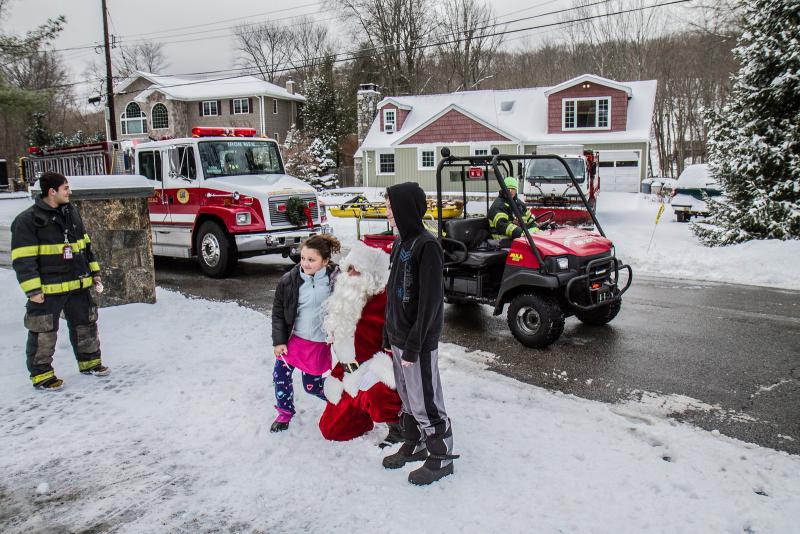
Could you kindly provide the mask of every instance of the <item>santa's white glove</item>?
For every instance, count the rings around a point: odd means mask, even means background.
[[[325,380],[323,386],[323,391],[327,400],[333,404],[338,404],[341,399],[344,388],[343,383],[333,376],[328,376]]]

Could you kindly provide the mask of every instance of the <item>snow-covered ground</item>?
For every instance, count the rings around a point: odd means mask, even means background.
[[[274,415],[271,370],[273,362],[267,317],[234,304],[192,299],[159,288],[157,305],[128,305],[101,310],[100,326],[104,360],[114,371],[106,378],[78,375],[62,324],[55,365],[66,386],[59,392],[37,392],[30,386],[24,364],[23,297],[10,270],[0,270],[0,465],[0,530],[4,533],[59,532],[313,532],[338,533],[472,532],[613,533],[654,532],[796,533],[800,504],[800,458],[738,441],[664,418],[648,404],[609,405],[550,392],[485,370],[490,354],[471,352],[454,345],[441,345],[441,367],[447,406],[455,427],[456,474],[428,488],[411,487],[405,480],[410,467],[390,472],[379,466],[383,453],[376,445],[385,431],[384,427],[348,443],[325,442],[315,426],[324,403],[298,392],[298,416],[287,433],[275,435],[268,431]]]
[[[769,240],[751,242],[732,246],[711,248],[701,244],[691,231],[688,223],[677,223],[671,207],[667,204],[658,224],[654,224],[659,206],[657,196],[629,193],[604,192],[598,197],[597,216],[606,234],[615,244],[617,256],[632,266],[635,274],[646,274],[664,277],[705,280],[800,290],[800,278],[796,266],[800,260],[800,240],[790,241]],[[329,217],[336,233],[347,243],[356,237],[354,219]],[[485,213],[485,202],[471,201],[468,206],[469,213]],[[385,223],[363,223],[362,231],[386,229]]]

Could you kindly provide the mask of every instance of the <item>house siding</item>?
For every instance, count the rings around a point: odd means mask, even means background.
[[[403,147],[394,149],[396,174],[390,175],[377,175],[376,169],[377,153],[382,151],[366,151],[368,161],[365,165],[368,185],[375,187],[385,187],[404,182],[417,182],[425,191],[432,192],[436,190],[436,170],[418,170],[418,151],[421,147]],[[467,145],[440,144],[435,146],[437,161],[440,156],[440,149],[446,145],[454,156],[469,156],[471,147]],[[444,175],[442,183],[442,191],[461,192],[461,181],[451,181],[449,175]],[[517,144],[489,144],[489,149],[498,148],[500,153],[511,154],[517,154]],[[485,184],[482,179],[475,181],[467,181],[467,192],[485,192]],[[490,192],[494,193],[500,188],[495,181],[490,181]],[[457,171],[458,167],[451,167],[443,172]],[[431,146],[424,146],[424,149],[429,150]]]
[[[510,141],[506,137],[455,110],[450,110],[435,121],[405,140],[400,144],[423,144],[457,142],[465,142]]]
[[[627,108],[628,98],[625,91],[615,89],[595,83],[591,83],[589,88],[583,89],[580,84],[568,88],[548,96],[548,133],[599,133],[606,132],[610,130],[594,130],[578,129],[562,130],[562,99],[601,97],[611,96],[611,131],[625,131],[627,124]]]
[[[402,128],[409,111],[398,108],[395,104],[387,104],[380,107],[378,113],[380,124],[380,131],[384,131],[384,119],[383,110],[388,109],[394,109],[396,114],[396,131],[399,132]]]
[[[261,132],[260,106],[261,100],[258,96],[242,97],[251,99],[251,113],[235,115],[231,113],[232,99],[217,99],[219,103],[217,116],[201,116],[200,104],[204,100],[190,101],[181,101],[168,99],[156,89],[144,102],[137,102],[147,116],[148,131],[143,134],[121,134],[121,116],[129,102],[134,101],[139,94],[149,88],[152,84],[148,79],[140,78],[127,88],[124,95],[118,95],[114,97],[118,139],[146,139],[149,135],[155,138],[170,137],[190,137],[192,127],[240,127],[255,128],[259,135],[265,134],[272,138],[277,133],[283,143],[287,133],[296,120],[297,106],[294,101],[278,99],[278,114],[273,114],[273,97],[264,97],[266,131]],[[162,103],[168,108],[169,126],[165,129],[152,129],[152,107],[157,103]]]

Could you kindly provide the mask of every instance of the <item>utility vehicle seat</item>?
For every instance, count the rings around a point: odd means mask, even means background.
[[[461,242],[466,246],[469,255],[458,265],[472,268],[483,268],[503,264],[509,251],[489,246],[488,240],[491,235],[489,221],[485,216],[480,218],[452,219],[445,221],[445,233],[448,238]]]

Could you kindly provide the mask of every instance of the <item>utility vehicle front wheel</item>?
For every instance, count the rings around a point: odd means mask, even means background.
[[[196,249],[199,264],[203,273],[212,278],[223,278],[232,272],[236,265],[238,260],[235,246],[230,238],[218,224],[208,220],[201,226],[196,238]]]
[[[615,318],[621,309],[621,299],[606,306],[586,311],[576,311],[575,314],[579,320],[588,325],[599,326],[605,325]]]
[[[511,301],[507,315],[508,324],[512,333],[519,342],[528,347],[537,348],[543,348],[551,344],[560,337],[563,331],[565,318],[557,300],[547,295],[530,293],[524,293],[517,296]]]

